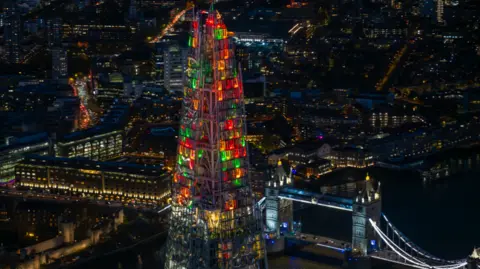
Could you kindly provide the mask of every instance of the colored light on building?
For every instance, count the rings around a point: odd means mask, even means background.
[[[179,135],[178,160],[172,182],[172,217],[175,224],[170,226],[170,235],[167,244],[167,257],[166,268],[188,268],[211,267],[206,262],[216,258],[221,267],[233,267],[237,258],[248,263],[244,267],[254,267],[263,262],[263,243],[261,239],[262,229],[252,231],[250,227],[242,227],[247,223],[260,222],[261,218],[256,212],[252,195],[238,195],[239,191],[246,194],[251,193],[248,175],[247,151],[245,138],[244,103],[241,82],[242,78],[234,58],[233,43],[219,13],[213,10],[195,14],[188,43],[192,49],[188,59],[181,124]],[[219,236],[222,236],[223,246],[211,248],[210,257],[203,257],[204,251],[184,240],[185,236],[197,237],[192,229],[192,221],[206,223],[208,227],[200,239],[208,241],[198,245],[205,246],[214,245]],[[232,233],[231,230],[248,231],[248,233]],[[220,219],[223,225],[218,225]]]

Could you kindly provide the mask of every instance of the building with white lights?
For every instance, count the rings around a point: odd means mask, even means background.
[[[80,158],[63,158],[33,155],[27,157],[24,161],[15,167],[15,178],[17,188],[40,190],[45,189],[52,193],[80,196],[109,201],[117,201],[137,203],[157,203],[162,201],[165,202],[170,193],[169,184],[170,180],[169,173],[161,167],[126,163],[92,161]]]
[[[107,160],[119,156],[123,149],[124,131],[109,125],[101,125],[89,129],[68,134],[58,139],[55,144],[55,155],[58,157],[73,158],[78,157],[82,157],[94,160]]]

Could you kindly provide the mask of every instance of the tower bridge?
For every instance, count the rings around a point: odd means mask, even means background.
[[[374,184],[368,173],[365,179],[363,188],[352,198],[344,197],[328,194],[321,194],[299,189],[295,189],[292,185],[292,173],[286,173],[280,161],[271,178],[266,182],[265,197],[258,202],[257,206],[261,209],[265,209],[265,235],[267,252],[271,254],[285,251],[290,246],[312,246],[336,251],[343,254],[345,260],[350,268],[371,268],[372,260],[379,260],[385,262],[397,264],[412,268],[450,269],[465,268],[471,269],[480,267],[480,250],[474,250],[473,254],[464,259],[454,260],[449,260],[434,256],[418,246],[396,228],[382,212],[380,183]],[[300,233],[293,230],[293,202],[302,203],[345,211],[352,212],[352,241],[348,242],[322,236]]]

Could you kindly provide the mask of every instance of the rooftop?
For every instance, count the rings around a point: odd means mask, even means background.
[[[69,158],[45,156],[33,155],[28,155],[22,163],[30,165],[53,166],[57,167],[82,169],[91,171],[94,174],[101,171],[104,172],[116,172],[155,177],[162,177],[168,175],[168,171],[163,169],[163,165],[156,165],[156,166],[140,164],[116,162],[108,162],[94,161],[84,158]]]
[[[71,133],[64,136],[58,139],[59,142],[64,143],[70,142],[83,139],[90,138],[94,136],[106,134],[108,133],[118,131],[116,132],[121,132],[121,130],[115,125],[104,124],[102,125],[96,126],[88,129]]]
[[[11,143],[7,145],[8,144],[1,145],[0,147],[0,151],[3,151],[19,147],[21,146],[30,144],[35,143],[48,142],[48,134],[46,133],[39,133],[32,135],[23,137],[16,139]]]

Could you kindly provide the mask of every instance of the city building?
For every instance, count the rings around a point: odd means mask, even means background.
[[[183,92],[183,88],[185,76],[185,71],[187,67],[187,49],[180,46],[177,40],[167,40],[161,42],[155,43],[155,50],[152,56],[153,76],[156,80],[156,84],[163,87],[171,92],[178,91]]]
[[[168,48],[164,53],[164,86],[168,91],[172,92],[177,91],[182,92],[184,83],[185,74],[187,63],[187,50],[181,47],[177,44],[171,44]]]
[[[108,24],[89,22],[75,22],[70,24],[63,24],[62,32],[65,37],[77,38],[78,40],[95,41],[122,41],[129,40],[134,32],[135,32],[135,28],[120,24]]]
[[[369,118],[369,122],[372,127],[379,128],[395,128],[407,123],[415,123],[426,122],[420,115],[413,113],[411,109],[409,110],[394,106],[378,106],[372,110]]]
[[[375,165],[374,164],[374,160],[372,154],[366,150],[355,148],[343,148],[337,149],[332,150],[330,155],[325,157],[325,158],[330,160],[333,166],[337,168],[351,167],[356,168],[363,168]]]
[[[85,130],[79,131],[65,135],[57,139],[55,143],[55,156],[60,157],[70,158],[81,157],[101,161],[110,159],[119,156],[123,149],[124,132],[113,125],[100,125]]]
[[[48,117],[47,121],[50,128],[50,130],[56,130],[57,134],[61,135],[72,132],[78,128],[80,123],[80,99],[77,97],[57,97],[52,106],[48,107]]]
[[[8,137],[3,145],[0,146],[0,185],[8,183],[13,181],[15,177],[15,167],[19,162],[23,161],[24,157],[29,154],[37,154],[44,155],[48,154],[49,150],[49,139],[47,133],[41,133],[34,135],[27,136],[20,138]]]
[[[47,21],[47,37],[49,47],[60,46],[62,42],[63,32],[62,34],[63,27],[61,18],[57,17]]]
[[[331,162],[331,161],[324,159],[320,159],[313,162],[296,168],[297,172],[298,173],[302,172],[306,178],[314,177],[315,178],[320,178],[321,176],[326,174],[332,172],[333,168]]]
[[[58,82],[67,83],[68,75],[68,65],[67,61],[68,59],[68,55],[66,50],[60,47],[56,47],[51,50],[52,54],[52,79],[58,81]]]
[[[177,163],[172,183],[172,208],[166,252],[165,268],[266,268],[264,240],[262,234],[261,214],[256,209],[250,182],[245,132],[246,128],[241,70],[237,67],[232,41],[220,14],[211,5],[210,11],[195,12],[189,39],[190,54],[188,60],[183,107],[179,136]]]
[[[15,0],[5,1],[4,8],[5,15],[4,24],[4,37],[6,50],[6,54],[7,58],[10,63],[20,63],[21,60],[20,55],[20,44],[22,33],[21,27],[20,12],[19,8]]]
[[[17,188],[23,188],[37,190],[47,190],[51,193],[65,194],[80,197],[89,197],[96,199],[110,201],[121,201],[125,203],[136,203],[153,204],[166,201],[170,194],[169,186],[170,180],[169,172],[158,166],[149,166],[142,164],[92,161],[80,158],[65,158],[33,155],[28,157],[15,168],[15,179]]]
[[[437,23],[441,25],[444,24],[444,0],[436,0],[436,15]]]
[[[305,165],[313,162],[320,158],[325,158],[331,154],[332,150],[331,146],[329,144],[322,141],[306,140],[289,147],[281,148],[272,152],[268,157],[268,163],[271,165],[275,165],[279,161],[283,159],[287,159],[293,165]]]

